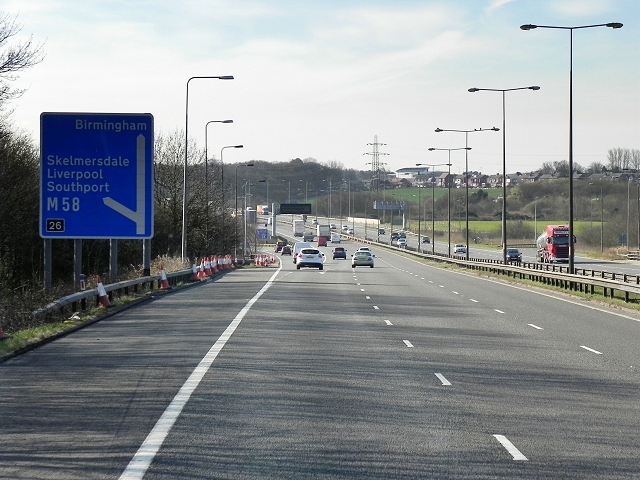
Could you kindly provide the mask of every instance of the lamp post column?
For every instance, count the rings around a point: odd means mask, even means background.
[[[191,77],[187,80],[186,87],[185,116],[185,137],[183,175],[183,200],[182,223],[181,256],[181,260],[184,261],[187,251],[187,176],[188,154],[188,117],[189,95],[189,84],[192,79],[210,79],[233,80],[233,76],[228,75],[226,76],[201,76]]]
[[[526,31],[538,28],[546,28],[568,30],[570,31],[570,56],[569,97],[569,157],[568,161],[569,165],[569,244],[569,273],[573,275],[574,271],[575,248],[574,239],[574,217],[573,208],[574,204],[573,197],[573,179],[574,175],[573,162],[573,71],[572,67],[573,49],[573,29],[580,29],[598,27],[609,27],[615,29],[623,28],[623,24],[618,22],[611,22],[606,24],[585,25],[572,27],[540,25],[529,24],[521,25],[519,28]]]

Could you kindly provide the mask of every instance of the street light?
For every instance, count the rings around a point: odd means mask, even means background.
[[[495,91],[502,92],[502,102],[503,124],[502,130],[503,132],[503,173],[502,177],[503,191],[502,218],[502,243],[503,263],[507,265],[507,241],[506,218],[506,199],[507,195],[506,186],[506,127],[505,104],[505,93],[508,91],[523,90],[527,89],[536,91],[541,89],[539,86],[530,86],[526,87],[520,87],[508,89],[471,88],[467,90],[470,92],[485,91]]]
[[[574,274],[574,256],[575,246],[574,242],[573,213],[573,79],[572,65],[573,51],[573,30],[578,29],[598,27],[607,27],[617,29],[623,27],[623,23],[611,22],[610,23],[569,27],[526,24],[519,27],[526,31],[538,28],[544,28],[570,30],[570,57],[569,100],[569,157],[568,161],[569,173],[569,250],[569,273]]]
[[[466,220],[465,226],[466,230],[466,260],[469,260],[469,193],[468,188],[469,180],[468,157],[468,151],[465,151],[465,194],[466,202],[465,204]],[[499,131],[500,129],[496,127],[490,128],[482,128],[470,130],[442,129],[438,128],[434,129],[436,133],[443,132],[458,132],[465,133],[465,147],[468,147],[468,133],[472,132],[487,131]]]
[[[220,157],[221,161],[221,191],[224,192],[224,172],[223,153],[224,149],[231,148],[236,148],[234,149],[243,148],[243,145],[229,145],[221,148],[221,153]],[[222,193],[223,202],[224,204],[224,193]]]
[[[448,190],[448,255],[451,256],[451,210],[450,206],[451,192],[451,180],[450,176],[451,172],[451,161],[450,159],[451,151],[456,150],[471,150],[471,147],[463,147],[450,149],[440,148],[435,148],[431,147],[433,148],[428,148],[429,151],[441,150],[448,151],[449,158],[448,167],[449,167],[448,172],[447,182]]]
[[[238,167],[242,166],[245,167],[252,167],[255,165],[252,163],[248,163],[246,164],[240,164],[235,166],[235,216],[234,221],[235,225],[234,234],[234,260],[237,260],[237,241],[238,235],[237,226],[238,204],[238,183],[237,178]],[[243,264],[244,262],[244,245],[243,247]]]
[[[432,191],[432,235],[431,239],[432,249],[432,254],[435,254],[435,182],[431,181],[432,187],[431,186]],[[451,163],[429,164],[425,164],[419,163],[415,166],[428,166],[432,167],[432,174],[433,172],[433,168],[437,166],[446,166],[451,167]]]
[[[234,80],[233,76],[227,75],[229,76],[197,76],[189,78],[186,85],[186,96],[185,119],[185,144],[183,182],[183,198],[182,227],[181,260],[182,258],[183,262],[186,255],[187,231],[186,225],[187,221],[187,175],[188,153],[188,114],[189,84],[192,79],[209,79]]]
[[[206,214],[205,235],[207,244],[208,246],[208,236],[209,214],[209,193],[208,170],[208,128],[209,124],[214,123],[233,123],[233,120],[214,120],[208,121],[205,125],[205,169],[206,201]],[[223,191],[222,187],[220,191]]]

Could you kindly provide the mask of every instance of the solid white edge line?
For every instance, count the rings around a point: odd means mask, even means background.
[[[439,373],[435,373],[435,376],[441,381],[442,385],[446,386],[450,386],[452,385],[443,375]]]
[[[528,458],[521,453],[504,435],[495,434],[493,435],[503,446],[512,456],[514,461],[528,461]]]
[[[603,355],[603,353],[588,347],[583,345],[580,346],[580,347],[588,351],[599,355]]]
[[[496,313],[504,314],[505,312],[498,309],[494,309],[494,311],[498,312]]]
[[[530,324],[532,323],[528,324],[528,326],[532,327],[532,328],[540,330],[544,330],[543,328],[538,326],[534,324]]]
[[[123,480],[137,480],[142,479],[182,410],[222,349],[253,305],[266,291],[271,286],[282,267],[279,267],[267,282],[243,308],[229,325],[193,371],[155,425],[144,441],[119,478]]]

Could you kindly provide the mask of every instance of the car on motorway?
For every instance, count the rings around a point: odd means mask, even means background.
[[[379,228],[378,231],[378,235],[385,235],[386,233],[385,229],[383,228]]]
[[[354,235],[354,230],[352,228],[348,228],[346,232],[349,235]]]
[[[343,247],[334,247],[332,251],[332,255],[334,260],[340,258],[345,259],[346,261],[346,256],[347,250]]]
[[[361,247],[356,251],[365,251],[371,253],[373,252],[371,251],[370,247]]]
[[[318,226],[318,221],[317,219],[313,219],[312,221],[312,225],[316,226],[317,224]]]
[[[290,246],[289,245],[283,245],[280,251],[281,255],[281,256],[286,255],[292,255],[292,251]]]
[[[348,230],[349,230],[350,227],[347,225],[342,225],[341,229],[344,233],[345,232]]]
[[[506,258],[507,262],[512,263],[521,263],[522,261],[522,253],[516,248],[507,248],[506,251]]]
[[[455,244],[453,250],[453,254],[465,254],[467,251],[467,247],[463,244]]]
[[[307,242],[296,242],[293,247],[292,251],[293,263],[296,264],[297,262],[297,257],[300,252],[303,248],[308,248],[312,247],[311,243]]]
[[[277,241],[275,247],[275,252],[280,252],[282,247],[288,244],[287,243],[286,241]]]
[[[400,248],[407,248],[408,244],[408,241],[405,239],[407,238],[398,238],[396,242],[396,245]]]
[[[330,225],[330,229],[333,230],[337,230],[337,225],[335,223],[331,223]]]
[[[323,246],[327,247],[327,241],[326,237],[321,236],[317,238],[317,241],[318,247]]]
[[[330,238],[331,243],[341,243],[341,238],[339,234],[337,233],[332,233],[331,236],[331,240]]]
[[[324,254],[316,248],[310,247],[302,248],[298,254],[297,257],[296,267],[298,270],[305,267],[317,268],[322,271],[325,258]]]
[[[423,244],[427,244],[431,243],[430,238],[427,236],[423,236],[421,240],[421,241]]]
[[[351,265],[353,269],[357,266],[369,266],[370,268],[374,268],[374,258],[371,252],[365,251],[356,251],[352,256],[352,263]]]

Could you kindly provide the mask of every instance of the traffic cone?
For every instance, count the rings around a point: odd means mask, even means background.
[[[212,274],[211,269],[211,264],[209,258],[210,257],[205,257],[205,263],[204,261],[205,269],[205,274],[206,276],[210,276]]]
[[[163,264],[160,264],[160,278],[161,276],[160,285],[160,289],[166,290],[172,288],[169,284],[165,270]]]
[[[231,256],[230,254],[225,256],[225,260],[226,268],[228,269],[232,268],[231,260]]]
[[[98,295],[98,305],[102,307],[111,307],[112,305],[109,300],[109,298],[99,276],[96,276],[96,280]]]
[[[212,274],[217,274],[219,270],[218,265],[218,261],[217,256],[213,256],[212,258],[211,265]]]
[[[198,270],[196,263],[192,263],[192,274],[190,280],[192,282],[198,281],[198,274],[197,270]]]
[[[197,276],[200,280],[201,279],[206,277],[205,271],[205,267],[204,258],[203,259],[202,257],[201,262]]]

